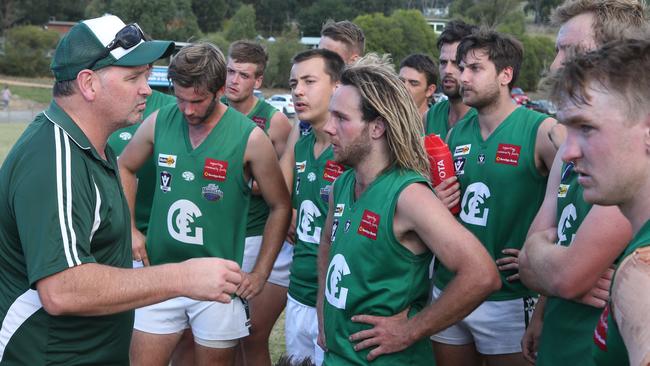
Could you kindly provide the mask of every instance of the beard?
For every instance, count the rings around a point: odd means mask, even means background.
[[[474,108],[479,109],[483,108],[492,104],[499,98],[499,91],[496,85],[494,87],[490,86],[479,92],[478,93],[475,89],[471,89],[472,95],[468,97],[464,97],[464,91],[461,87],[461,92],[463,103],[469,106]]]
[[[369,153],[371,149],[371,140],[368,134],[369,127],[367,124],[358,137],[353,140],[347,147],[341,148],[337,154],[335,154],[335,160],[339,163],[347,166],[354,167],[358,165]]]

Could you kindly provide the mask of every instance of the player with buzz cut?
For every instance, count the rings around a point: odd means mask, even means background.
[[[422,54],[410,54],[400,62],[399,75],[400,79],[404,82],[410,94],[414,100],[418,109],[423,117],[429,108],[429,103],[435,91],[438,77],[435,63],[429,56]]]
[[[510,90],[517,79],[523,56],[522,44],[512,37],[488,30],[480,30],[463,38],[458,46],[457,59],[462,70],[461,77],[463,102],[477,110],[477,115],[458,123],[449,134],[448,143],[453,154],[461,193],[451,202],[454,206],[460,201],[459,221],[481,241],[497,264],[501,274],[502,288],[491,296],[467,317],[451,327],[432,336],[438,365],[480,365],[484,358],[488,365],[524,365],[528,362],[522,357],[520,341],[535,304],[534,294],[519,281],[516,269],[516,259],[530,225],[544,197],[546,179],[557,150],[548,135],[557,122],[548,116],[515,105],[510,96]],[[437,300],[454,277],[454,273],[442,263],[436,271],[433,301]]]
[[[292,131],[280,164],[292,196],[292,202],[295,213],[295,240],[293,260],[291,267],[285,323],[286,354],[296,359],[310,358],[316,365],[321,365],[323,358],[323,350],[317,345],[318,329],[316,306],[318,287],[317,258],[319,245],[328,209],[328,201],[333,181],[346,169],[334,160],[329,136],[322,129],[330,117],[328,107],[331,96],[337,86],[344,63],[338,53],[325,49],[312,49],[294,55],[289,82],[298,118],[312,127],[298,134],[296,128]]]
[[[263,100],[254,96],[253,91],[261,87],[268,58],[267,53],[261,45],[250,41],[236,41],[230,45],[227,57],[225,95],[226,103],[249,118],[268,135],[279,158],[284,151],[292,125],[284,114]],[[274,324],[285,306],[293,248],[291,244],[285,242],[275,262],[266,284],[260,293],[249,302],[251,317],[251,334],[242,340],[242,351],[238,354],[242,359],[238,360],[238,364],[270,366],[269,337]],[[251,272],[259,255],[263,231],[269,211],[268,206],[260,195],[255,183],[248,216],[246,239],[242,268],[243,272]]]
[[[286,234],[290,209],[288,195],[272,144],[264,132],[244,115],[220,102],[226,81],[226,61],[220,50],[209,42],[186,46],[173,58],[168,71],[178,103],[160,109],[146,119],[119,159],[121,177],[131,209],[135,192],[135,171],[154,154],[156,158],[159,184],[156,190],[146,243],[133,225],[133,255],[142,258],[146,264],[174,263],[187,258],[220,257],[242,263],[252,179],[256,180],[270,211],[259,256],[251,273],[242,272],[243,279],[232,301],[226,305],[180,297],[136,310],[134,333],[130,351],[132,365],[168,365],[172,352],[186,329],[191,329],[195,344],[194,351],[196,365],[231,365],[235,359],[235,350],[240,338],[247,336],[249,324],[246,302],[262,291]]]

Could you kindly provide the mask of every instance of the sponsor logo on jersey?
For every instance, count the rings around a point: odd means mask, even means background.
[[[607,342],[608,320],[608,316],[610,309],[609,302],[604,309],[600,317],[596,327],[594,333],[593,339],[596,346],[603,351],[607,351]]]
[[[129,132],[124,131],[126,132],[122,132],[119,134],[119,138],[124,141],[127,141],[131,139],[132,138],[132,134]]]
[[[344,231],[346,233],[348,232],[351,225],[351,221],[352,220],[348,219],[345,224]]]
[[[227,176],[228,162],[209,158],[206,158],[203,171],[203,177],[210,180],[221,181],[225,181]]]
[[[171,183],[172,177],[171,173],[170,173],[166,171],[162,171],[160,174],[160,189],[165,193],[171,191]]]
[[[345,204],[341,203],[337,203],[339,204],[336,204],[334,212],[334,217],[342,217],[345,209]]]
[[[329,202],[329,198],[331,191],[332,187],[331,185],[327,185],[325,186],[320,188],[320,195],[321,199],[325,202]]]
[[[182,173],[182,178],[186,181],[193,181],[195,178],[195,174],[189,171],[186,171]]]
[[[300,162],[296,162],[295,165],[296,173],[301,173],[305,172],[306,166],[306,161],[302,161]]]
[[[570,241],[567,241],[567,237],[566,235],[568,230],[574,227],[577,216],[577,212],[576,208],[572,202],[571,204],[565,206],[560,216],[557,229],[558,239],[558,244],[562,244],[564,243],[568,244],[572,243],[575,238],[575,232],[571,237]]]
[[[518,163],[520,155],[521,146],[517,145],[507,144],[503,144],[499,143],[496,155],[495,162],[501,164],[505,164],[509,165],[518,166]]]
[[[458,177],[459,176],[464,174],[464,168],[466,160],[466,158],[464,157],[457,157],[455,158],[454,159],[454,167],[455,173]]]
[[[309,182],[314,182],[316,179],[316,174],[314,172],[310,172],[307,177],[307,178]]]
[[[478,156],[477,162],[479,165],[483,165],[485,163],[485,159],[486,157],[484,153],[480,153]]]
[[[570,185],[564,184],[560,184],[560,185],[558,188],[558,198],[565,198],[567,195]]]
[[[345,171],[345,167],[342,165],[331,160],[327,160],[326,165],[323,172],[323,179],[328,180],[326,181],[332,182],[337,178]]]
[[[303,200],[298,211],[296,233],[299,239],[308,243],[319,244],[321,235],[321,227],[317,226],[316,220],[322,215],[317,206],[311,200]]]
[[[339,224],[339,219],[334,219],[332,224],[332,228],[330,240],[330,243],[332,243],[335,241],[336,237],[336,232],[338,228]]]
[[[158,165],[162,167],[175,168],[177,160],[177,155],[159,154],[158,161]]]
[[[167,225],[170,236],[174,239],[184,243],[198,245],[203,245],[203,229],[197,225],[196,220],[203,215],[202,214],[198,206],[186,199],[182,199],[175,202],[170,206],[167,217]]]
[[[326,300],[327,300],[329,304],[338,309],[345,309],[348,291],[348,289],[340,286],[340,282],[342,281],[343,277],[351,274],[350,269],[343,255],[341,254],[335,254],[328,267],[326,278],[325,289]]]
[[[218,185],[216,185],[212,183],[211,183],[206,186],[202,187],[202,195],[206,200],[211,201],[216,201],[220,200],[223,196],[223,192]]]
[[[489,210],[487,207],[487,201],[491,195],[488,187],[483,182],[476,182],[469,185],[465,190],[461,203],[461,211],[459,215],[462,221],[467,222],[465,223],[481,226],[486,226],[488,218]]]
[[[378,231],[378,226],[380,222],[380,216],[373,212],[368,210],[364,210],[360,224],[358,228],[357,233],[366,237],[373,240],[376,240]]]
[[[561,182],[564,182],[570,175],[573,170],[574,166],[574,164],[573,162],[569,162],[564,168],[564,169],[561,176]]]
[[[266,129],[266,123],[267,119],[259,116],[254,116],[252,119],[258,127],[265,131]]]
[[[464,145],[460,145],[455,147],[453,156],[455,157],[457,156],[461,156],[469,154],[471,149],[471,144],[468,144]]]

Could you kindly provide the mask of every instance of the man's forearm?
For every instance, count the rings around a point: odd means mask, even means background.
[[[289,204],[283,204],[270,208],[270,213],[266,222],[263,234],[263,238],[259,254],[252,272],[263,274],[266,278],[269,276],[279,252],[286,237],[291,217],[291,208]]]

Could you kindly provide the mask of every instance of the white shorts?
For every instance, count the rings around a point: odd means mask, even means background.
[[[274,284],[284,287],[289,287],[289,273],[292,261],[293,251],[293,245],[285,241],[278,255],[271,272],[267,281]],[[242,264],[242,271],[250,273],[253,269],[260,251],[262,240],[262,236],[246,237],[244,253]]]
[[[322,365],[324,358],[324,352],[317,343],[318,333],[318,321],[316,308],[302,304],[288,295],[287,298],[287,303],[285,311],[285,330],[286,350],[287,356],[293,357],[294,360],[301,360],[308,357],[318,366]]]
[[[155,334],[171,334],[180,332],[190,327],[197,343],[208,346],[220,343],[215,341],[234,341],[236,342],[221,344],[232,344],[231,346],[214,348],[227,348],[236,346],[237,340],[249,335],[250,322],[247,303],[236,296],[229,304],[207,301],[199,301],[184,297],[177,297],[159,303],[136,309],[134,329],[144,332]]]
[[[478,352],[485,355],[509,354],[521,352],[521,340],[529,321],[537,299],[530,297],[502,301],[485,301],[464,319],[432,336],[431,340],[444,344],[455,345],[462,345],[474,343]],[[441,295],[441,290],[434,286],[432,294],[432,302],[436,301]]]

